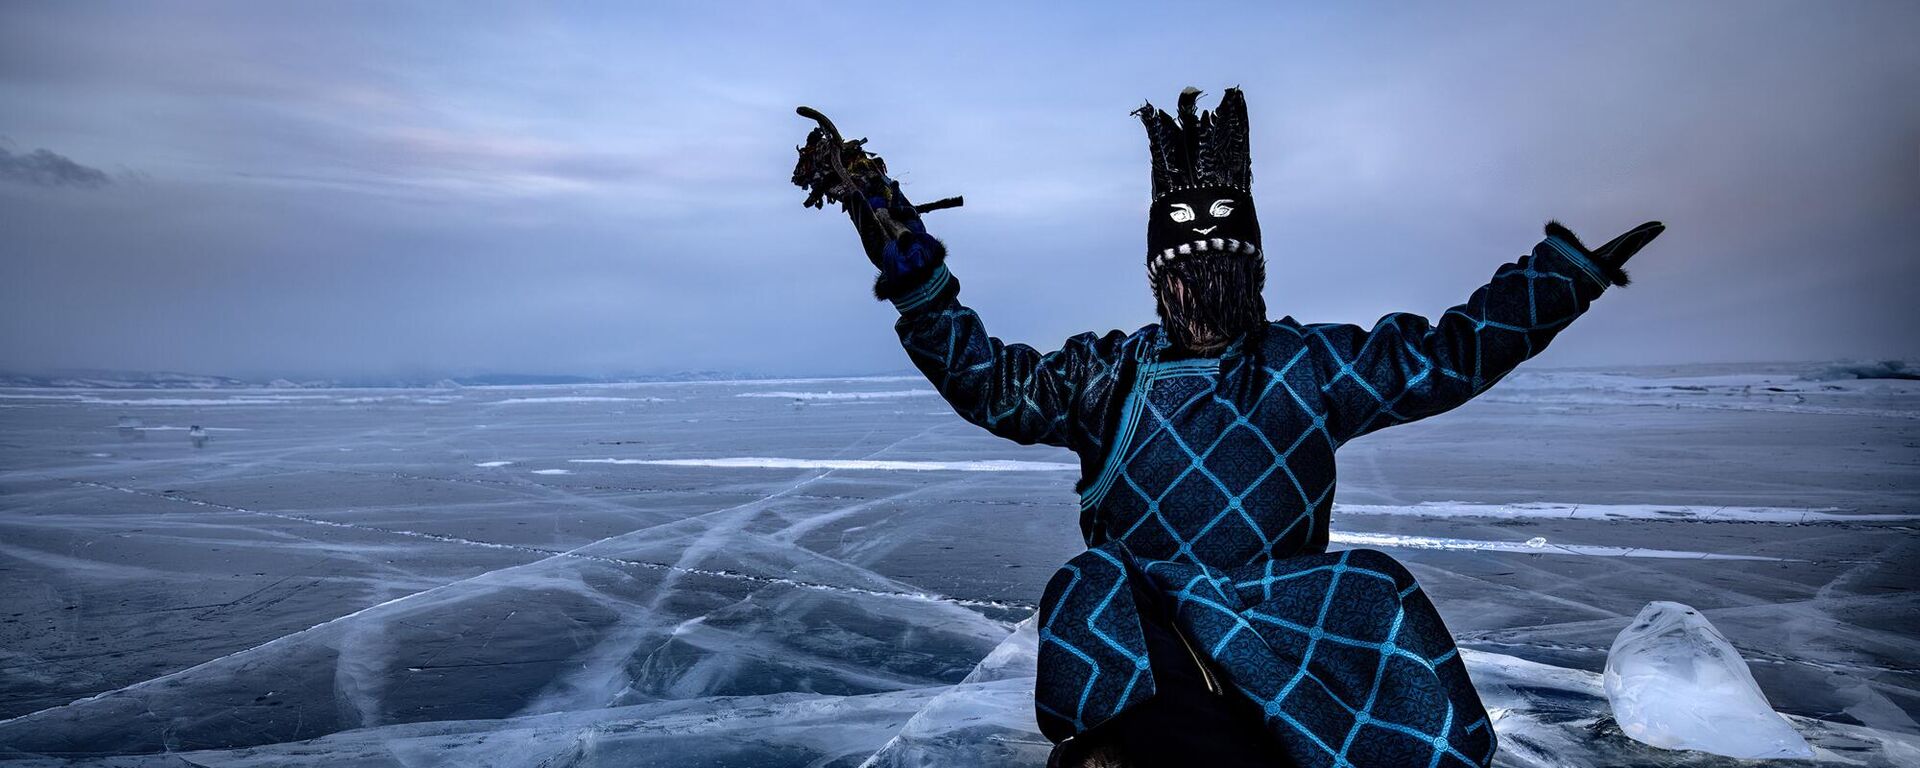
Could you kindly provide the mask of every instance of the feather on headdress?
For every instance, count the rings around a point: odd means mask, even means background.
[[[1180,93],[1177,107],[1178,119],[1148,102],[1131,114],[1140,118],[1147,131],[1152,165],[1152,195],[1155,200],[1177,189],[1207,186],[1225,186],[1250,191],[1252,182],[1246,104],[1241,90],[1236,87],[1226,89],[1218,106],[1212,111],[1196,112],[1196,103],[1202,92],[1189,86]]]

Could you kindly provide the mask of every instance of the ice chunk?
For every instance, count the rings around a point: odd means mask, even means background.
[[[1605,666],[1604,687],[1618,724],[1630,738],[1660,748],[1698,750],[1735,758],[1812,757],[1814,752],[1783,716],[1773,710],[1742,659],[1725,637],[1699,612],[1681,603],[1657,601],[1648,604],[1612,643]]]
[[[119,416],[117,424],[117,430],[121,439],[127,441],[141,441],[147,439],[143,421],[139,418],[128,416]]]
[[[966,765],[981,768],[1022,768],[1045,765],[1053,744],[1039,732],[1033,705],[1038,643],[1036,618],[1026,618],[958,684],[945,689],[909,719],[899,733],[862,764],[859,768],[916,768],[920,766]]]

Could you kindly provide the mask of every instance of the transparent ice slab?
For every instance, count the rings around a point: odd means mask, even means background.
[[[1572,766],[1700,766],[1722,768],[1752,763],[1696,752],[1657,749],[1628,738],[1611,717],[1600,674],[1529,661],[1509,655],[1464,649],[1461,655],[1494,721],[1500,747],[1493,764],[1501,768],[1566,768]],[[917,768],[921,766],[966,765],[1007,768],[1044,766],[1049,744],[1039,732],[1032,708],[1034,649],[1037,637],[1032,621],[1023,622],[968,679],[929,701],[886,746],[864,764],[876,768]],[[1779,765],[1843,765],[1888,768],[1920,764],[1920,737],[1802,717],[1791,717],[1793,726],[1813,744],[1813,757],[1802,761],[1780,761]]]
[[[1612,643],[1604,672],[1605,688],[1615,719],[1626,734],[1640,742],[1668,749],[1693,749],[1730,757],[1749,758],[1811,757],[1811,749],[1786,720],[1775,712],[1735,648],[1702,614],[1687,605],[1668,601],[1655,601],[1646,606]]]

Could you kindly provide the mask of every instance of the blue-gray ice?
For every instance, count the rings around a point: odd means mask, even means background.
[[[1079,550],[1071,455],[1004,443],[962,422],[910,379],[859,379],[462,389],[0,390],[0,760],[117,765],[622,765],[821,766],[953,764],[1042,765],[1047,747],[1031,723],[1032,635],[1021,628],[1053,568]],[[1914,517],[1920,502],[1920,382],[1800,379],[1817,368],[1702,367],[1618,373],[1523,371],[1461,410],[1357,441],[1342,452],[1335,541],[1390,548],[1422,581],[1460,643],[1502,738],[1498,765],[1734,765],[1704,753],[1662,751],[1627,738],[1610,715],[1600,676],[1609,643],[1648,601],[1674,600],[1699,608],[1737,647],[1769,701],[1816,750],[1816,764],[1920,764],[1920,597]]]

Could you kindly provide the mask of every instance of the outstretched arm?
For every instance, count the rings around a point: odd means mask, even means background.
[[[1024,444],[1044,443],[1078,450],[1089,445],[1094,431],[1081,416],[1099,411],[1084,404],[1090,385],[1115,376],[1118,350],[1124,334],[1116,330],[1101,338],[1087,332],[1070,338],[1059,350],[1044,354],[1023,343],[1008,344],[989,334],[978,314],[958,301],[959,281],[947,269],[944,246],[930,237],[895,185],[890,199],[899,216],[909,224],[906,237],[924,254],[895,258],[899,245],[883,246],[875,295],[892,302],[901,314],[894,327],[911,360],[962,418],[999,436]],[[886,202],[877,197],[870,200],[876,207]]]
[[[996,434],[1024,444],[1045,443],[1080,450],[1091,431],[1076,415],[1093,412],[1081,407],[1088,383],[1112,376],[1122,334],[1116,331],[1103,339],[1087,333],[1075,337],[1057,352],[1042,354],[1025,344],[1006,344],[987,333],[977,314],[957,301],[959,283],[945,267],[945,246],[927,233],[919,213],[959,204],[958,198],[915,207],[887,175],[884,161],[863,149],[864,141],[845,141],[825,116],[803,107],[801,113],[821,124],[807,139],[792,180],[809,190],[808,205],[838,202],[854,223],[868,257],[880,272],[873,288],[877,298],[892,301],[901,313],[895,328],[911,359],[962,417]]]
[[[1544,350],[1550,341],[1609,286],[1628,283],[1620,265],[1665,228],[1651,221],[1590,252],[1559,223],[1549,223],[1546,237],[1530,253],[1502,267],[1464,303],[1445,310],[1437,324],[1411,312],[1384,315],[1370,330],[1346,323],[1305,326],[1309,351],[1317,360],[1328,411],[1328,430],[1340,443],[1388,426],[1409,422],[1454,408],[1482,392],[1521,363]]]
[[[1043,354],[1026,344],[1007,344],[989,334],[976,312],[957,301],[958,282],[941,263],[920,283],[890,297],[902,314],[894,326],[911,360],[963,418],[997,435],[1025,444],[1044,443],[1078,450],[1088,442],[1083,396],[1096,381],[1115,376],[1117,352],[1124,335],[1116,330],[1102,337],[1087,332],[1070,338],[1059,350]]]

